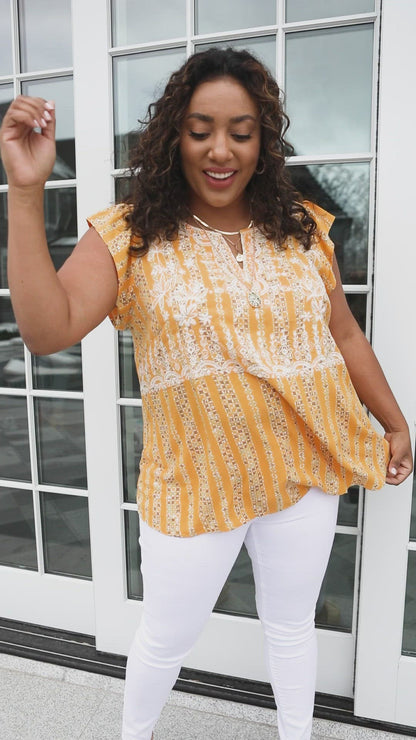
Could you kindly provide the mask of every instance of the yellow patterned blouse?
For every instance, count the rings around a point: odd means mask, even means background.
[[[374,490],[384,485],[389,445],[374,430],[355,392],[342,357],[329,331],[330,304],[328,295],[335,285],[332,263],[333,245],[327,234],[333,218],[318,207],[307,204],[319,227],[312,248],[306,252],[294,238],[288,238],[285,248],[279,248],[256,229],[242,231],[244,265],[242,269],[220,235],[183,224],[175,241],[156,241],[144,257],[129,256],[130,233],[124,220],[125,206],[114,206],[88,219],[108,246],[116,265],[119,284],[117,303],[110,316],[115,328],[132,331],[143,406],[143,447],[137,493],[140,516],[151,526],[170,535],[191,536],[206,532],[232,530],[255,517],[281,510],[297,501],[314,485],[331,494],[342,494],[354,483]]]

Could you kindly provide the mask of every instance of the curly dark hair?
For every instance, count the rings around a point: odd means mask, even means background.
[[[268,238],[282,244],[288,235],[293,235],[309,250],[316,224],[302,203],[302,197],[291,183],[285,163],[286,154],[293,154],[293,147],[285,141],[284,136],[289,125],[289,120],[282,107],[280,90],[271,73],[250,52],[231,49],[214,48],[192,55],[170,78],[162,96],[148,107],[147,117],[138,133],[138,140],[130,160],[130,194],[122,200],[130,205],[126,220],[132,232],[132,251],[139,255],[146,252],[152,240],[157,237],[175,239],[179,224],[189,216],[187,183],[182,171],[179,146],[181,129],[184,116],[196,87],[203,82],[230,76],[244,87],[258,107],[261,125],[260,163],[248,184],[246,191],[249,199],[252,219]]]

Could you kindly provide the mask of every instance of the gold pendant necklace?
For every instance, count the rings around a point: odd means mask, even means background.
[[[234,236],[241,233],[239,232],[241,231],[224,231],[210,226],[205,222],[193,213],[192,216],[199,224],[208,229],[214,231],[223,235]],[[253,220],[250,220],[250,222],[246,228],[248,229],[252,227],[253,223]]]
[[[222,232],[220,232],[226,242],[229,246],[232,252],[235,257],[237,262],[241,264],[243,262],[244,258],[242,243],[241,236],[240,232],[238,232],[238,238],[235,243],[228,237]],[[241,252],[239,249],[239,243],[241,247]]]
[[[224,232],[218,229],[211,228],[195,215],[192,217],[204,227],[203,230],[211,245],[214,246],[208,231],[207,228],[219,234],[230,247],[232,243],[227,238],[228,235],[235,235],[239,234],[241,240],[241,232]],[[262,302],[260,297],[251,285],[248,294],[248,303],[254,308],[259,308]],[[237,262],[242,263],[244,259],[244,254],[238,252],[235,256]],[[254,222],[250,221],[248,228],[252,228]],[[254,247],[254,233],[252,236]],[[236,247],[233,243],[232,247]]]
[[[261,303],[261,299],[259,295],[251,289],[248,296],[248,301],[250,305],[254,308],[256,308],[260,307]]]
[[[234,236],[238,236],[237,242],[240,242],[242,248],[241,231],[227,231],[219,229],[212,227],[201,219],[196,215],[192,213],[192,217],[203,227],[204,231],[207,229],[215,232],[221,234],[224,239],[229,246],[238,263],[240,264],[244,261],[244,256],[243,252],[238,250],[237,244],[227,237]],[[252,228],[253,222],[251,219],[246,229]]]

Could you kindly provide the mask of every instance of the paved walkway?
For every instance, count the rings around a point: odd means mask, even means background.
[[[8,655],[0,654],[0,740],[120,740],[123,686],[123,680]],[[278,740],[274,711],[232,702],[173,691],[156,728],[154,740]],[[399,740],[404,736],[320,720],[314,720],[313,740]]]

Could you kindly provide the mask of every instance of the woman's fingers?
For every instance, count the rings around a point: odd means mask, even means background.
[[[404,481],[411,473],[413,468],[413,459],[410,438],[407,430],[391,432],[385,434],[385,437],[389,443],[390,447],[390,458],[386,478],[387,484],[397,485]]]
[[[0,132],[1,155],[8,179],[9,185],[22,186],[39,186],[47,180],[53,168],[55,157],[55,112],[53,102],[42,99],[25,96],[18,96],[9,107],[4,117]]]
[[[2,128],[5,134],[10,133],[14,128],[14,133],[18,135],[22,135],[22,129],[25,128],[29,131],[36,127],[42,130],[50,128],[54,120],[54,105],[52,101],[45,101],[44,99],[25,96],[18,96],[12,103],[5,115]]]

